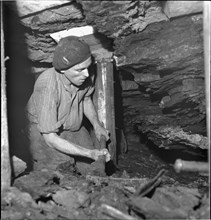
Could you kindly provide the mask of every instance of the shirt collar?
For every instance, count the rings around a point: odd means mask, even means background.
[[[58,72],[60,80],[61,80],[62,84],[67,91],[71,93],[76,92],[78,89],[79,91],[79,88],[75,86],[71,83],[70,82],[65,76],[63,73],[60,73]]]

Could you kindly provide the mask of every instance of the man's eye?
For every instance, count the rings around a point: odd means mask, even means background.
[[[84,69],[79,69],[78,72],[83,72],[81,71],[85,70],[85,67]]]

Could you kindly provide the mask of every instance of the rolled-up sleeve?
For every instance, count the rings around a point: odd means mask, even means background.
[[[34,105],[36,109],[36,113],[38,125],[38,128],[41,133],[54,133],[58,132],[60,125],[61,127],[61,122],[58,121],[57,104],[58,106],[58,93],[55,82],[53,82],[52,78],[47,81],[48,82],[43,83],[41,82],[35,87],[34,92],[34,98],[33,96]]]

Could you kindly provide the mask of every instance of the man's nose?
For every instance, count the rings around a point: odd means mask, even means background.
[[[83,76],[88,77],[89,76],[88,69],[84,69],[83,72]]]

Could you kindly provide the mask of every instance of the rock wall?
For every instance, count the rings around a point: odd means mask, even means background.
[[[77,0],[82,4],[84,12],[86,16],[86,21],[88,24],[95,25],[100,33],[102,33],[109,37],[114,38],[123,37],[128,35],[134,32],[140,32],[144,30],[150,23],[159,22],[164,20],[168,20],[167,16],[162,12],[162,6],[159,1],[93,1],[87,1]]]
[[[116,40],[115,44],[116,48],[115,53],[117,66],[121,69],[123,75],[131,74],[132,78],[129,82],[133,82],[134,88],[148,98],[148,104],[145,99],[140,100],[144,106],[148,106],[148,108],[157,108],[150,115],[146,108],[141,112],[134,123],[141,132],[146,134],[157,145],[161,147],[170,148],[176,145],[187,145],[206,149],[208,145],[206,138],[202,136],[206,135],[206,116],[204,72],[203,45],[202,14],[192,16],[182,17],[171,21],[167,21],[149,25],[143,32],[129,35],[122,40]],[[196,136],[192,134],[201,134]]]
[[[13,25],[16,26],[17,32],[21,29],[21,35],[18,39],[17,37],[11,40],[15,43],[22,42],[24,37],[24,42],[27,46],[27,52],[28,58],[31,64],[31,69],[34,74],[38,74],[47,68],[51,67],[52,58],[54,49],[57,43],[50,37],[50,34],[59,31],[72,28],[73,27],[78,27],[86,25],[81,5],[73,1],[64,1],[62,5],[60,1],[53,1],[48,3],[50,4],[43,4],[43,1],[33,1],[29,8],[29,4],[23,1],[19,0],[20,1],[7,2],[3,5],[11,12],[8,19],[6,14],[5,16],[5,20],[10,19],[15,23],[19,23],[18,28],[16,24]],[[35,10],[34,14],[31,10]],[[53,8],[51,4],[51,2],[53,4]],[[40,12],[38,9],[40,6]]]

